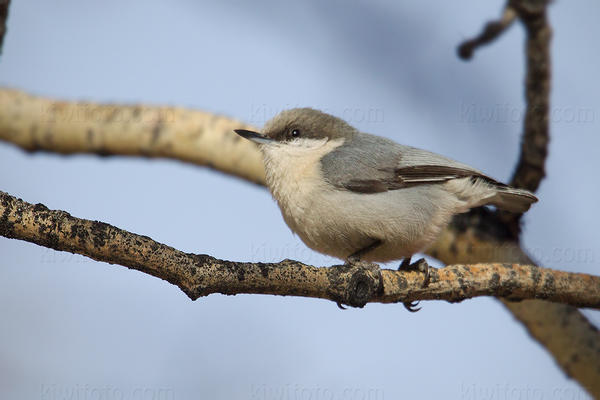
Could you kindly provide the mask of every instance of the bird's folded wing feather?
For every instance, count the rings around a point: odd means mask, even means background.
[[[351,142],[339,147],[327,155],[323,157],[321,166],[325,179],[331,184],[338,188],[363,193],[376,193],[405,188],[419,185],[441,183],[453,179],[467,177],[478,177],[496,185],[504,185],[484,175],[478,170],[440,155],[412,147],[400,145],[387,139],[367,134],[362,134],[353,138]]]

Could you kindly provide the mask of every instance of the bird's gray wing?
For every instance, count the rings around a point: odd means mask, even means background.
[[[335,187],[361,193],[374,193],[400,189],[418,185],[440,183],[456,178],[469,177],[477,177],[500,186],[504,185],[486,176],[476,169],[437,154],[411,147],[400,145],[390,140],[373,135],[361,134],[352,138],[347,142],[322,158],[321,166],[325,179]]]

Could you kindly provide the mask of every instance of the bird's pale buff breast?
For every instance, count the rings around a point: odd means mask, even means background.
[[[367,195],[343,191],[329,186],[323,178],[319,161],[323,156],[342,144],[342,140],[321,141],[317,143],[299,141],[295,144],[282,146],[272,145],[263,147],[267,184],[281,211],[285,221],[292,231],[299,235],[305,244],[316,251],[344,259],[354,252],[370,244],[374,238],[383,240],[384,244],[373,252],[365,256],[364,260],[381,261],[399,259],[422,249],[437,232],[428,232],[426,223],[432,216],[421,215],[427,207],[419,207],[420,201],[409,201],[416,206],[412,209],[399,206],[397,193],[390,192]],[[419,196],[418,189],[404,191],[408,201],[410,196]],[[370,202],[366,197],[377,196],[377,202]]]

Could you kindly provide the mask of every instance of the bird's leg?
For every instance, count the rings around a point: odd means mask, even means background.
[[[373,239],[373,240],[370,244],[365,247],[360,249],[349,256],[347,257],[346,262],[348,264],[352,264],[360,262],[360,260],[364,255],[378,247],[383,243],[380,239]]]
[[[410,263],[412,256],[408,256],[403,259],[398,269],[399,270],[408,270],[410,267],[411,263]]]
[[[425,276],[424,281],[422,287],[424,288],[428,286],[430,282],[430,271],[428,263],[422,258],[411,264],[411,256],[407,256],[409,257],[404,258],[399,267],[398,270],[407,271],[415,271],[423,273]],[[403,304],[406,309],[411,312],[415,312],[420,310],[420,307],[416,307],[419,303],[419,301],[415,301],[413,302],[404,302]]]

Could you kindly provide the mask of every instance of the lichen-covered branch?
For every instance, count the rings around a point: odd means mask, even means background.
[[[210,256],[185,253],[146,237],[131,233],[105,223],[76,218],[63,211],[50,210],[41,204],[33,205],[0,191],[0,235],[32,242],[49,248],[81,254],[100,261],[119,264],[158,277],[178,286],[192,299],[214,293],[233,294],[252,293],[301,296],[327,299],[359,308],[370,302],[393,303],[420,300],[443,300],[455,302],[478,296],[498,296],[512,301],[534,298],[566,303],[580,307],[600,308],[600,277],[552,270],[529,265],[499,264],[453,265],[431,271],[430,282],[424,287],[425,276],[421,273],[382,269],[376,265],[365,263],[318,268],[289,260],[272,264],[223,261]]]
[[[89,153],[103,156],[120,155],[169,158],[209,167],[260,184],[264,183],[264,174],[261,156],[252,143],[242,139],[232,129],[243,127],[251,129],[248,125],[236,120],[205,112],[174,107],[163,107],[139,105],[119,105],[84,102],[67,102],[32,96],[21,91],[9,89],[0,89],[0,140],[15,144],[28,152],[45,151],[63,154]]]

